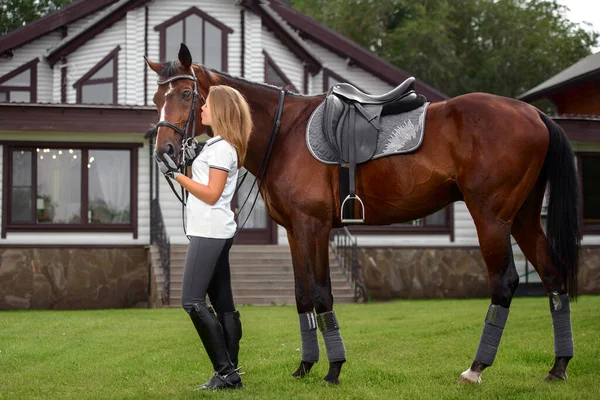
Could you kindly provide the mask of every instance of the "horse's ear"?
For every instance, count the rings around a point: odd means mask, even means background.
[[[160,75],[162,68],[160,63],[157,63],[150,61],[145,55],[144,58],[148,66],[155,72]]]
[[[185,70],[189,70],[192,64],[192,57],[190,52],[187,46],[183,43],[181,43],[181,46],[178,55],[179,62],[181,65]]]

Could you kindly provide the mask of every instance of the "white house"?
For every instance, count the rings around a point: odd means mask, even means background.
[[[1,163],[0,308],[52,308],[123,307],[145,301],[152,282],[148,278],[148,249],[153,231],[163,222],[171,245],[188,244],[182,228],[181,206],[152,164],[150,132],[158,117],[151,100],[156,88],[156,77],[142,59],[145,54],[152,60],[174,59],[180,42],[185,42],[198,59],[193,61],[250,80],[280,85],[308,95],[323,93],[335,82],[346,81],[372,93],[386,93],[410,75],[295,10],[282,0],[76,0],[63,8],[0,38],[0,153]],[[390,227],[366,227],[355,231],[361,246],[387,247],[477,249],[475,226],[463,202],[422,220]],[[287,245],[285,231],[272,222],[259,202],[237,243]],[[446,96],[419,80],[416,89],[431,101],[443,101]],[[151,220],[152,199],[162,212],[161,221]],[[600,244],[600,236],[583,238],[586,242]]]

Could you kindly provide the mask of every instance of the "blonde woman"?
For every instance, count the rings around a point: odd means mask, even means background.
[[[237,227],[231,207],[231,202],[234,195],[239,170],[245,159],[249,135],[252,129],[252,122],[248,104],[242,95],[234,88],[227,86],[212,86],[201,114],[202,125],[211,126],[214,136],[207,141],[200,153],[193,162],[191,179],[158,161],[159,167],[164,174],[174,179],[192,195],[188,197],[186,231],[190,241],[185,263],[182,290],[182,306],[189,315],[202,341],[214,368],[214,377],[197,389],[206,390],[242,388],[242,384],[237,365],[238,361],[239,344],[242,334],[239,312],[235,310],[232,293],[229,260],[229,253]],[[214,310],[206,305],[205,298],[207,293]]]

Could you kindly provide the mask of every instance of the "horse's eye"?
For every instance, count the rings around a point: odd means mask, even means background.
[[[191,95],[191,91],[189,90],[184,90],[182,95],[185,100],[189,99]]]

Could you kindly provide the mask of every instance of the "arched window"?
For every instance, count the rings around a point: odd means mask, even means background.
[[[298,91],[290,80],[269,55],[266,51],[263,51],[265,61],[264,78],[265,83],[281,87],[294,92],[299,93]]]
[[[118,104],[118,52],[121,46],[117,46],[114,50],[105,57],[73,85],[77,92],[77,103],[90,104]]]
[[[227,54],[228,34],[233,33],[233,30],[209,15],[194,6],[186,11],[156,26],[155,30],[160,33],[160,61],[169,61],[177,59],[180,43],[185,43],[190,50],[193,62],[201,64],[205,67],[227,72]]]
[[[40,60],[36,58],[3,76],[0,79],[0,102],[16,102],[35,103],[37,100],[36,96],[37,88],[37,65]]]

